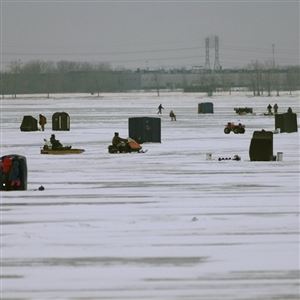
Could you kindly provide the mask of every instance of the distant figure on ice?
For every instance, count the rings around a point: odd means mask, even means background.
[[[274,114],[277,114],[278,110],[278,106],[276,102],[273,107],[274,111]]]
[[[158,111],[157,114],[162,114],[162,109],[164,109],[164,108],[161,103],[158,107]]]
[[[172,109],[169,114],[169,115],[171,119],[171,121],[176,121],[176,116],[174,112],[173,111]]]
[[[290,106],[287,111],[288,113],[292,113],[292,108]]]
[[[267,106],[268,114],[272,114],[272,106],[270,104]]]
[[[41,127],[41,130],[44,131],[45,125],[47,122],[47,120],[45,116],[41,114],[39,114],[39,123]]]
[[[52,134],[50,138],[50,140],[52,147],[53,150],[59,149],[63,147],[63,146],[58,139],[57,141],[54,134]]]

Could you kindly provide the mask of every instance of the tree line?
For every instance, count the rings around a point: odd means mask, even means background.
[[[113,70],[110,65],[106,63],[94,64],[86,62],[63,61],[55,62],[37,61],[28,62],[23,64],[19,61],[12,62],[7,71],[1,72],[0,85],[0,91],[1,95],[11,95],[15,98],[17,94],[45,94],[49,95],[55,93],[84,93],[99,94],[105,92],[124,92],[132,90],[152,89],[156,89],[159,94],[159,89],[183,89],[187,92],[206,92],[210,95],[217,90],[230,91],[236,87],[246,88],[254,93],[253,95],[258,96],[265,95],[269,96],[274,92],[278,95],[281,90],[285,90],[292,91],[300,89],[300,66],[292,66],[279,68],[269,63],[262,64],[257,61],[251,63],[246,68],[230,70],[226,69],[217,71],[176,69],[168,70],[163,69],[155,70],[146,70],[138,69],[134,71],[125,69],[121,70]]]

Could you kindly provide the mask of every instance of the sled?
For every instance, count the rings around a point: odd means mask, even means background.
[[[58,155],[75,154],[79,154],[85,151],[84,149],[79,149],[73,148],[71,149],[55,149],[57,150],[49,149],[41,149],[41,154],[49,154]]]

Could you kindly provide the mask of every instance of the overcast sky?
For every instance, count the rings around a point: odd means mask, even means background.
[[[254,60],[264,62],[273,58],[272,44],[274,44],[275,63],[282,65],[292,65],[299,64],[299,1],[224,1],[91,1],[87,0],[51,1],[42,0],[28,1],[1,0],[1,56],[2,66],[13,60],[20,59],[26,61],[36,59],[56,61],[61,60],[76,60],[94,62],[110,62],[113,67],[123,66],[133,68],[180,67],[203,66],[205,62],[205,37],[219,35],[219,59],[223,68],[244,66]],[[210,48],[210,64],[214,64],[215,50]]]

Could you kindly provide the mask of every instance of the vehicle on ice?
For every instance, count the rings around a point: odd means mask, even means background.
[[[53,139],[49,141],[46,139],[44,139],[45,143],[43,147],[40,152],[42,154],[53,154],[57,155],[72,154],[79,154],[85,151],[84,149],[80,149],[72,148],[72,146],[63,146],[58,140],[54,139]],[[52,137],[54,136],[55,139],[55,137],[53,134]]]
[[[244,134],[245,132],[245,125],[240,124],[242,123],[236,124],[235,124],[232,122],[228,122],[224,129],[224,133],[227,134],[228,134],[232,131],[236,134]]]
[[[108,152],[112,154],[117,153],[130,153],[134,152],[139,153],[143,153],[147,152],[143,150],[140,144],[133,139],[129,138],[128,137],[127,142],[120,143],[118,146],[114,145],[113,144],[108,146]]]

